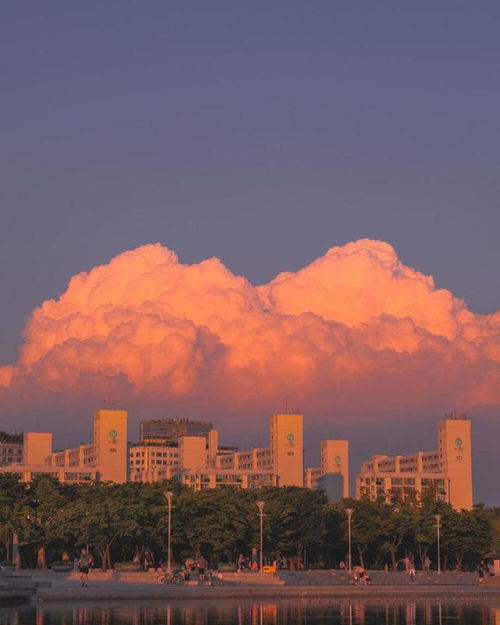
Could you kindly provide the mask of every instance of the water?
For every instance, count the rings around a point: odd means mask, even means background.
[[[90,603],[75,604],[65,603],[5,608],[0,609],[0,625],[323,625],[500,625],[500,602],[475,600],[469,601],[463,599],[439,601],[433,598],[428,600],[347,600],[313,599],[301,600],[242,600],[171,601]]]

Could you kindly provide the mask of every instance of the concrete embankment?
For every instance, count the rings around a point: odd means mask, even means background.
[[[27,601],[36,594],[37,589],[30,575],[14,575],[13,573],[6,571],[0,571],[0,605],[4,605],[10,603],[23,602]]]
[[[150,600],[198,600],[245,599],[327,598],[338,599],[347,598],[398,599],[411,597],[416,599],[433,597],[437,599],[468,598],[472,599],[487,598],[500,601],[500,588],[496,587],[431,586],[423,587],[414,586],[403,589],[399,587],[350,587],[274,586],[246,587],[242,586],[224,587],[194,587],[102,584],[83,588],[75,587],[62,587],[40,588],[38,594],[41,601],[67,601]]]
[[[374,598],[383,597],[397,599],[403,596],[418,598],[423,597],[449,598],[458,597],[476,599],[480,597],[500,600],[500,586],[491,585],[479,586],[477,575],[469,573],[418,574],[415,583],[411,584],[408,575],[401,573],[371,572],[373,586],[353,586],[347,573],[336,571],[281,572],[277,574],[235,573],[224,574],[224,586],[199,584],[195,579],[188,585],[157,585],[155,572],[106,572],[93,570],[89,575],[89,587],[81,587],[78,573],[61,574],[50,571],[33,571],[33,578],[38,587],[38,598],[43,601],[165,600],[249,599],[306,598]]]

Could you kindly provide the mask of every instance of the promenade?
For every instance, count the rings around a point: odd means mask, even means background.
[[[47,602],[70,601],[143,600],[158,600],[165,599],[192,600],[256,598],[327,598],[364,597],[397,599],[402,596],[447,598],[460,597],[477,599],[481,597],[500,600],[500,584],[495,581],[479,586],[476,575],[471,573],[443,573],[440,577],[434,573],[417,575],[416,584],[410,584],[407,575],[403,573],[371,572],[373,586],[353,586],[345,576],[337,571],[282,572],[278,574],[238,573],[226,573],[223,586],[193,583],[189,585],[157,585],[155,572],[122,573],[91,571],[88,587],[81,587],[78,573],[55,573],[51,571],[30,571],[38,588],[37,600]]]

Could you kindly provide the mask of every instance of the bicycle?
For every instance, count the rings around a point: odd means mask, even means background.
[[[164,571],[157,576],[157,584],[161,585],[165,585],[172,584],[177,585],[184,584],[185,580],[184,574],[179,570],[175,570],[170,572],[168,571]]]

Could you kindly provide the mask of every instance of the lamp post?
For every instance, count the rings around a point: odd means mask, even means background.
[[[16,571],[20,569],[20,564],[19,543],[19,539],[18,535],[15,530],[12,535],[12,562],[14,563]]]
[[[352,508],[347,508],[345,511],[347,516],[348,524],[348,570],[349,574],[352,573],[352,561],[351,538],[351,523],[352,515],[354,511]]]
[[[263,564],[263,518],[264,514],[263,509],[264,511],[265,501],[257,501],[256,504],[259,510],[260,528],[260,544],[259,567],[259,572],[262,572]]]
[[[167,550],[167,570],[170,574],[171,570],[171,527],[172,507],[173,491],[166,491],[164,494],[166,498],[167,502],[168,510],[168,527]]]
[[[439,514],[435,514],[434,517],[436,521],[437,541],[437,575],[441,574],[440,552],[440,530],[441,526],[440,523],[441,519],[441,515]]]

